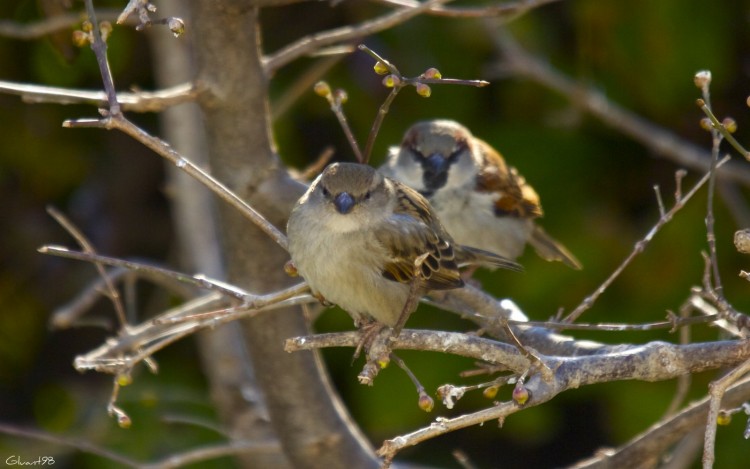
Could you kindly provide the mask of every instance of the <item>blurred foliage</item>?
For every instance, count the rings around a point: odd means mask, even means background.
[[[167,414],[216,423],[207,391],[189,340],[159,353],[160,375],[139,374],[120,396],[135,425],[123,431],[106,414],[110,378],[73,371],[72,358],[96,346],[108,333],[88,327],[52,332],[44,326],[53,310],[68,301],[95,276],[91,267],[41,256],[35,249],[44,243],[73,243],[45,214],[44,205],[53,204],[67,212],[104,254],[169,261],[171,235],[160,160],[126,137],[101,131],[61,129],[64,118],[94,116],[97,110],[88,107],[24,104],[19,98],[0,94],[0,196],[4,202],[0,235],[0,421],[85,439],[138,460],[150,460],[223,438],[206,426],[164,422]],[[659,217],[653,187],[658,184],[667,205],[671,205],[676,166],[577,110],[563,98],[528,81],[498,77],[494,72],[498,57],[477,20],[421,17],[363,41],[412,77],[434,66],[446,77],[491,80],[487,88],[433,86],[429,100],[406,88],[395,101],[376,142],[373,163],[380,164],[389,146],[398,144],[406,128],[419,119],[448,118],[459,120],[502,152],[540,192],[546,214],[542,225],[580,258],[585,268],[579,273],[526,253],[524,274],[480,272],[477,277],[492,294],[512,297],[532,319],[544,320],[563,308],[570,311],[613,270]],[[520,44],[572,77],[603,92],[614,102],[707,149],[710,136],[700,129],[693,75],[699,68],[713,71],[712,100],[718,116],[732,115],[739,123],[738,140],[750,143],[750,114],[745,104],[750,47],[748,21],[750,1],[728,0],[718,6],[699,0],[629,1],[580,0],[559,2],[534,11],[509,25]],[[623,382],[570,391],[548,403],[512,416],[500,428],[492,422],[448,435],[405,452],[403,457],[444,467],[458,467],[449,452],[461,447],[479,467],[558,467],[592,454],[598,447],[619,445],[658,420],[669,404],[676,383]],[[702,275],[701,250],[705,250],[705,190],[683,209],[582,320],[636,323],[661,320],[669,309],[676,310]],[[374,443],[431,423],[437,415],[454,416],[488,405],[481,393],[467,394],[452,411],[438,404],[431,415],[419,411],[413,386],[395,365],[382,372],[373,389],[356,384],[359,363],[350,366],[351,350],[331,350],[324,352],[340,394]],[[0,79],[88,89],[101,88],[93,53],[84,48],[70,58],[53,39],[22,41],[0,37]],[[284,161],[304,168],[328,145],[335,145],[337,160],[351,160],[351,151],[325,101],[309,91],[274,124],[274,134]],[[370,18],[388,10],[373,2],[307,3],[262,11],[266,51],[273,51],[302,35]],[[360,142],[364,142],[380,103],[387,94],[367,55],[355,53],[341,60],[324,79],[349,93],[346,113]],[[119,89],[152,87],[146,36],[119,26],[110,41],[110,57]],[[716,211],[718,248],[726,295],[741,310],[750,311],[746,284],[735,275],[748,262],[735,253],[731,240],[738,223],[719,198]],[[446,382],[461,383],[458,372],[475,367],[469,360],[430,354],[401,354],[429,391]],[[120,467],[98,457],[72,453],[66,448],[0,435],[0,454],[56,455],[70,467]],[[717,468],[746,467],[748,456],[740,417],[731,426],[718,429]],[[447,313],[422,306],[408,326],[465,331],[471,325]],[[304,58],[279,71],[270,85],[273,104],[316,59]],[[27,22],[40,18],[38,2],[29,0],[0,1],[0,19]],[[576,336],[612,343],[678,339],[666,332],[641,333],[581,333]],[[319,330],[351,329],[349,316],[331,310],[318,321]],[[689,399],[701,397],[715,372],[695,378]],[[715,340],[715,329],[695,327],[694,340]],[[157,133],[153,116],[136,115],[135,121]],[[95,313],[111,318],[110,306],[102,301]],[[142,317],[155,312],[154,301],[146,299]],[[691,171],[684,184],[686,190],[701,176]],[[122,8],[125,2],[108,1],[96,5]],[[502,389],[497,399],[508,399],[510,390]],[[157,40],[175,40],[164,30]]]

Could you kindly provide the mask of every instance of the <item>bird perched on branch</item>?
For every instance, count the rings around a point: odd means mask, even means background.
[[[496,254],[456,244],[441,224],[427,200],[417,192],[403,184],[385,177],[370,166],[352,163],[333,163],[325,168],[293,208],[287,226],[289,251],[294,268],[309,284],[313,293],[339,306],[350,313],[359,327],[373,322],[392,327],[396,336],[420,297],[431,291],[461,288],[464,284],[458,268],[469,264],[520,270],[518,264]]]
[[[407,184],[427,197],[449,233],[460,243],[484,249],[514,260],[521,255],[527,242],[533,247],[539,256],[548,261],[560,261],[573,268],[580,269],[582,265],[564,246],[550,236],[534,221],[543,215],[538,194],[513,167],[508,166],[501,155],[484,141],[473,136],[468,129],[455,121],[445,120],[431,120],[417,123],[407,130],[400,147],[392,148],[388,160],[379,170],[387,176]]]

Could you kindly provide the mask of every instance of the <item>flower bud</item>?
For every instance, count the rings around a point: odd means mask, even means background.
[[[132,421],[129,416],[123,413],[121,413],[117,415],[117,422],[119,427],[125,429],[129,429],[132,425]]]
[[[431,412],[434,406],[434,400],[428,395],[423,391],[419,395],[418,405],[423,411],[427,412]]]
[[[707,70],[703,70],[696,73],[694,77],[694,82],[695,86],[701,89],[710,85],[711,81],[711,72]]]
[[[512,400],[520,406],[524,406],[527,403],[531,396],[530,391],[524,386],[521,384],[515,387],[512,394]]]
[[[315,84],[313,89],[315,93],[322,97],[327,97],[331,95],[331,89],[327,82],[323,81],[320,81]]]
[[[734,237],[734,244],[738,252],[746,254],[750,254],[750,229],[743,229],[735,232]]]
[[[294,261],[288,260],[284,265],[284,272],[290,277],[296,277],[299,275],[296,267],[293,262]]]
[[[106,42],[113,30],[112,24],[108,21],[101,21],[99,27],[100,33],[102,37],[102,39]]]
[[[170,17],[167,24],[170,30],[175,37],[179,37],[184,33],[185,29],[185,25],[183,20],[179,18],[175,17]]]
[[[722,410],[718,412],[717,419],[717,425],[725,426],[730,424],[732,419],[732,417],[730,413]]]
[[[89,34],[81,30],[73,30],[72,40],[74,45],[78,47],[83,47],[90,44],[90,38]]]
[[[414,86],[416,87],[416,92],[421,96],[426,98],[430,96],[431,94],[431,88],[427,85],[423,83],[418,83]]]
[[[498,386],[491,386],[484,389],[483,394],[486,398],[490,399],[494,399],[496,396],[498,392],[499,388]]]
[[[89,20],[85,20],[82,22],[81,29],[85,32],[92,32],[93,30],[93,25]]]
[[[726,130],[730,133],[732,133],[736,132],[737,128],[737,124],[735,120],[731,117],[727,117],[722,120],[722,124]]]
[[[390,72],[389,68],[383,63],[384,62],[379,61],[377,61],[374,66],[373,68],[375,72],[379,75],[384,75]]]
[[[395,75],[391,74],[384,77],[382,82],[385,87],[392,88],[399,85],[400,83],[400,78]]]
[[[705,117],[700,120],[700,126],[703,130],[709,131],[713,130],[713,124],[711,120],[707,117]]]
[[[131,384],[132,384],[132,378],[130,374],[126,373],[121,373],[117,375],[116,379],[119,386],[127,386]]]
[[[424,72],[423,76],[426,78],[435,79],[439,79],[443,78],[439,70],[433,67],[434,68],[430,68]]]

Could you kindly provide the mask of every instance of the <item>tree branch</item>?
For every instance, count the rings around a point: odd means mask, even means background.
[[[320,48],[334,44],[357,40],[400,24],[438,5],[451,1],[452,0],[427,0],[416,7],[404,8],[378,18],[353,26],[347,26],[310,35],[284,47],[280,50],[265,57],[263,61],[263,66],[266,76],[271,76],[279,69],[291,62]]]
[[[102,107],[107,104],[107,95],[102,91],[75,90],[70,89],[10,82],[0,80],[0,92],[20,96],[25,103],[52,103],[65,105],[74,104],[90,104],[98,107]],[[199,86],[189,83],[179,85],[151,92],[143,91],[117,93],[117,99],[124,111],[141,112],[158,112],[175,105],[196,100],[201,91]]]

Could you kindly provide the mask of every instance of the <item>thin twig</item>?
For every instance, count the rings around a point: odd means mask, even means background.
[[[734,137],[716,117],[710,109],[706,102],[702,99],[697,99],[696,103],[711,121],[713,128],[721,133],[721,134],[746,160],[750,161],[750,154]]]
[[[404,8],[372,20],[366,21],[355,26],[347,26],[310,35],[284,47],[278,51],[265,57],[263,65],[266,76],[272,76],[277,70],[300,57],[310,54],[316,50],[326,46],[360,39],[402,23],[434,7],[452,0],[428,0],[414,8]]]
[[[4,81],[0,80],[0,92],[20,96],[25,103],[52,103],[65,105],[72,104],[89,104],[99,107],[107,105],[107,93],[99,91],[78,90]],[[117,99],[123,111],[142,112],[159,112],[172,106],[196,100],[201,91],[198,86],[191,83],[186,83],[151,92],[146,91],[124,92],[117,93]]]
[[[107,96],[109,115],[114,116],[119,116],[121,112],[110,67],[107,58],[107,46],[101,34],[92,0],[85,0],[86,11],[89,19],[93,26],[92,32],[93,34],[93,40],[91,47],[96,57],[102,79],[105,92]]]
[[[109,116],[102,119],[87,119],[67,120],[63,123],[63,127],[87,127],[111,129],[117,129],[129,135],[149,148],[204,185],[221,198],[237,209],[284,249],[288,251],[288,242],[286,236],[246,202],[240,198],[219,181],[173,149],[164,141],[152,136],[132,123],[121,115],[116,116]]]
[[[657,222],[641,240],[636,243],[633,250],[602,284],[590,295],[585,298],[563,321],[572,322],[576,320],[580,315],[591,307],[595,302],[633,260],[639,254],[644,250],[647,245],[664,225],[666,225],[672,218],[710,178],[713,172],[709,172],[702,177],[685,196],[675,203],[671,209],[664,216],[660,217]],[[717,169],[731,159],[727,156],[716,163]]]
[[[48,214],[54,218],[78,243],[86,254],[96,255],[97,254],[92,244],[85,236],[62,212],[51,206],[47,207]],[[124,307],[119,293],[108,273],[101,263],[94,261],[94,265],[104,283],[106,290],[106,295],[111,301],[113,305],[118,319],[121,326],[125,326],[127,322]]]
[[[517,2],[479,7],[474,7],[454,8],[438,6],[429,9],[426,13],[430,15],[454,18],[480,18],[493,17],[508,21],[514,20],[531,10],[560,0],[522,0]],[[375,0],[379,3],[388,5],[404,7],[416,7],[420,4],[415,0]]]
[[[706,430],[704,438],[703,469],[710,469],[713,467],[715,458],[715,444],[717,420],[721,405],[722,399],[728,387],[742,379],[750,370],[750,360],[748,360],[738,366],[721,378],[713,382],[709,386],[709,393],[710,397],[709,410],[706,423]]]
[[[49,16],[33,22],[25,23],[20,23],[8,20],[0,20],[0,36],[14,39],[25,40],[31,40],[40,38],[60,31],[71,30],[76,24],[80,24],[83,18],[82,13],[68,13],[59,15]],[[98,13],[100,18],[107,20],[114,21],[118,15],[118,10],[112,9],[101,9]]]
[[[722,134],[715,125],[711,129],[711,136],[712,138],[710,176],[708,185],[707,208],[705,222],[706,223],[707,241],[713,274],[714,288],[719,296],[723,296],[723,289],[719,270],[716,244],[714,206],[714,198],[716,183],[716,164],[718,163]],[[711,107],[710,100],[710,78],[695,82],[700,83],[701,92],[703,97],[704,105],[710,112]],[[708,72],[698,72],[702,75]],[[722,124],[720,127],[725,128]],[[696,73],[696,77],[700,76]]]
[[[46,245],[39,248],[38,252],[76,260],[118,267],[123,267],[136,272],[151,276],[161,276],[167,278],[171,278],[179,282],[193,285],[200,288],[219,292],[230,297],[243,300],[252,295],[234,286],[230,287],[221,282],[211,280],[205,277],[199,276],[193,276],[179,272],[151,265],[104,256],[89,252],[82,252],[71,250],[61,246]]]

